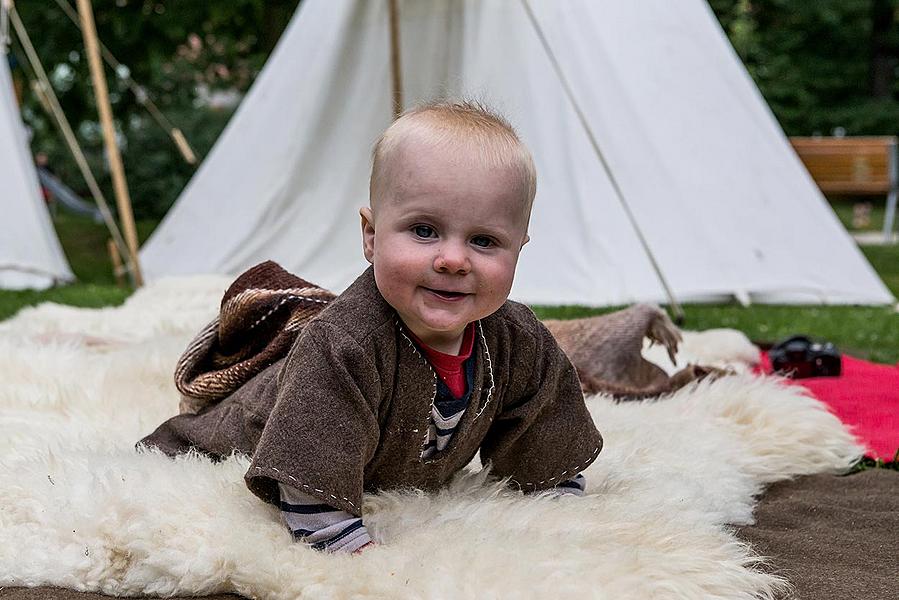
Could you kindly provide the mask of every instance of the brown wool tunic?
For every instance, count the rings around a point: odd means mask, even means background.
[[[549,332],[528,308],[508,300],[498,311],[478,322],[474,351],[476,365],[470,402],[447,448],[428,459],[421,458],[436,390],[436,375],[409,337],[393,308],[379,295],[371,267],[357,281],[307,325],[287,357],[266,368],[229,397],[195,415],[182,414],[164,423],[142,442],[174,455],[193,447],[220,457],[236,450],[253,456],[245,481],[252,492],[267,502],[278,503],[278,482],[290,485],[338,508],[360,516],[363,491],[403,488],[432,490],[444,484],[480,451],[482,462],[491,464],[492,475],[511,478],[512,484],[528,492],[550,488],[584,470],[599,454],[603,441],[586,408],[575,370]]]

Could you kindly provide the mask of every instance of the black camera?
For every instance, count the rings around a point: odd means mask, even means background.
[[[789,338],[773,346],[769,351],[769,355],[774,371],[796,379],[811,377],[839,376],[841,372],[841,355],[831,342],[816,343],[804,336],[798,335]]]

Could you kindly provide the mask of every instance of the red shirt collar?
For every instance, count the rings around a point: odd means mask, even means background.
[[[447,354],[434,349],[424,343],[410,331],[411,336],[416,343],[423,351],[428,361],[441,376],[448,374],[461,372],[463,363],[471,356],[474,343],[475,323],[471,322],[466,328],[464,332],[459,354],[455,355]]]

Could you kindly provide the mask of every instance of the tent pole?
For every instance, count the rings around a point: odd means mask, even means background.
[[[122,78],[134,95],[137,102],[143,106],[157,123],[169,136],[180,152],[185,162],[192,165],[196,164],[197,158],[182,131],[163,115],[144,89],[129,75]],[[56,0],[56,4],[61,8],[77,28],[82,29],[78,14],[71,6],[67,0]],[[102,41],[98,41],[102,56],[108,65],[114,70],[118,72],[122,65],[109,50]]]
[[[90,0],[78,0],[78,9],[81,20],[86,51],[92,76],[95,95],[101,122],[117,205],[122,222],[131,262],[133,269],[132,274],[135,286],[139,287],[143,285],[143,281],[137,253],[138,243],[130,199],[120,153],[116,141],[106,81],[101,60],[92,8]]]
[[[9,13],[12,9],[13,0],[0,0],[0,53],[5,54],[7,53],[11,40],[9,33]]]
[[[528,0],[521,0],[527,14],[553,66],[566,94],[574,109],[578,118],[588,137],[592,147],[614,189],[616,195],[636,234],[667,297],[677,323],[682,324],[685,317],[683,310],[673,293],[636,220],[613,173],[604,156],[593,132],[583,112],[578,103],[557,59],[536,19]]]
[[[112,239],[107,239],[107,249],[109,253],[113,268],[113,272],[118,287],[125,287],[125,281],[123,275],[127,270],[127,268],[123,266],[121,256],[115,243]]]
[[[28,63],[31,67],[36,78],[33,82],[33,89],[42,107],[53,119],[60,131],[87,185],[112,237],[123,255],[128,255],[126,244],[103,195],[92,173],[75,135],[59,103],[51,84],[17,12],[13,9],[9,15],[25,54]],[[132,268],[129,261],[128,268]]]
[[[392,83],[392,98],[393,118],[396,119],[402,114],[404,107],[401,63],[400,44],[400,36],[399,9],[397,0],[388,0],[389,16],[390,42],[391,73]]]

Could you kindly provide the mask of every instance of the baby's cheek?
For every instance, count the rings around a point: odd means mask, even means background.
[[[376,282],[381,293],[389,301],[396,301],[409,294],[416,278],[415,260],[409,260],[409,254],[392,250],[376,256],[375,265]]]
[[[414,278],[416,272],[415,261],[411,260],[407,253],[397,252],[392,252],[389,260],[383,261],[383,275],[391,280],[390,281],[396,284],[404,284]]]
[[[507,294],[511,286],[513,280],[515,269],[515,262],[509,259],[496,262],[489,270],[488,277],[485,278],[485,285],[496,293]]]
[[[479,287],[479,296],[488,304],[485,308],[491,313],[500,307],[508,297],[510,290],[512,281],[510,275],[505,271],[494,273],[490,276],[481,280]]]

